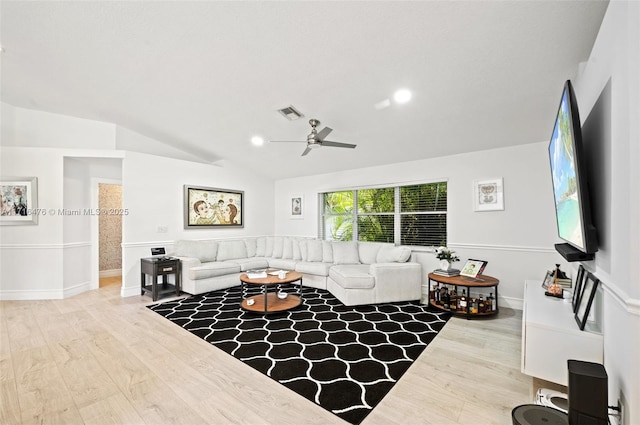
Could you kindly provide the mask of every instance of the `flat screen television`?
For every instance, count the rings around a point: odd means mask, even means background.
[[[597,233],[592,221],[588,183],[587,169],[584,155],[580,121],[576,98],[571,82],[566,80],[564,87],[553,131],[549,145],[549,155],[551,168],[558,234],[566,243],[555,245],[556,250],[568,261],[576,261],[591,260],[598,249]]]

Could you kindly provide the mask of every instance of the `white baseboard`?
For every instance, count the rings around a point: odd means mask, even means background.
[[[56,289],[54,290],[0,290],[0,300],[7,301],[14,301],[21,300],[25,301],[32,300],[40,300],[63,299],[78,295],[91,289],[91,285],[90,282],[84,282],[69,288],[65,288],[61,290]]]
[[[99,276],[100,278],[109,277],[113,277],[122,276],[122,269],[111,269],[109,270],[103,270],[99,271]]]

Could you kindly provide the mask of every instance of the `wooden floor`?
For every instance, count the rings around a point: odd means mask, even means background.
[[[339,418],[145,308],[151,302],[149,296],[120,298],[120,285],[110,284],[65,300],[0,302],[0,424],[7,424],[274,424],[345,424]],[[521,312],[503,308],[497,318],[475,321],[453,318],[385,398],[364,421],[363,425],[386,424],[510,424],[512,407],[533,401],[532,379],[520,373]]]

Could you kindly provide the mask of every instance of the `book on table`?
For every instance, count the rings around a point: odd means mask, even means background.
[[[450,269],[446,270],[442,269],[437,269],[432,272],[435,274],[443,276],[451,277],[460,275],[460,270],[456,269]]]

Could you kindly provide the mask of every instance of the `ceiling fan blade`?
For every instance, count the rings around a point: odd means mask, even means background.
[[[308,141],[304,140],[306,141],[299,140],[301,141],[279,141],[273,140],[269,142],[280,143],[300,143],[304,142],[305,143]]]
[[[308,154],[312,149],[309,147],[307,147],[304,152],[303,152],[301,156],[304,156]]]
[[[321,142],[322,146],[338,147],[345,148],[354,148],[358,145],[352,144],[343,143],[337,142],[327,141],[323,141]]]
[[[325,137],[326,137],[333,131],[332,129],[328,127],[324,127],[322,130],[317,133],[316,140],[323,141]]]

